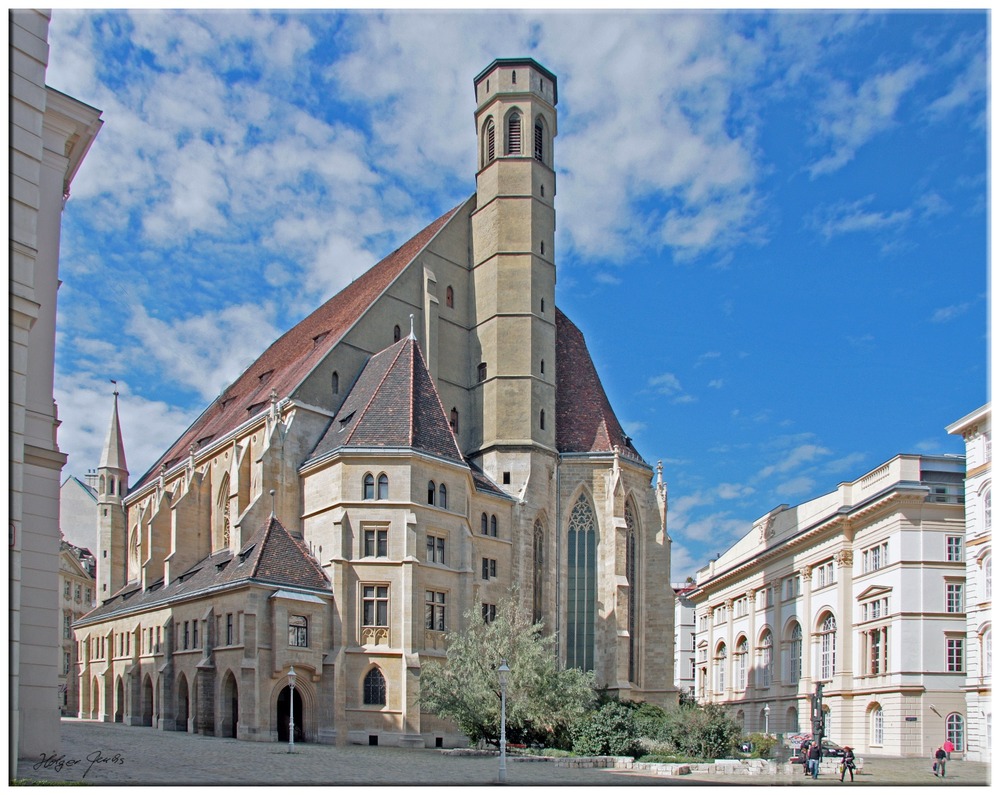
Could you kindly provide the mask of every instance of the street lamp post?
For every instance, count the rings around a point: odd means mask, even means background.
[[[506,784],[506,687],[510,670],[506,663],[505,659],[501,659],[501,664],[498,669],[498,676],[501,689],[501,712],[500,735],[500,759],[498,775],[498,782],[501,784]]]
[[[288,679],[290,692],[289,697],[289,738],[288,753],[293,753],[294,749],[294,699],[296,675],[293,665],[289,668]]]
[[[765,704],[763,709],[764,717],[764,733],[765,735],[769,733],[768,727],[769,717],[770,708],[768,704]]]

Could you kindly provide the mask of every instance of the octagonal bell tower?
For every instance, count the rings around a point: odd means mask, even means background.
[[[471,348],[480,356],[472,374],[474,401],[481,408],[482,437],[474,454],[485,470],[512,493],[523,492],[531,465],[527,451],[555,456],[555,261],[554,252],[556,180],[553,143],[557,130],[557,82],[555,76],[531,58],[497,59],[475,78],[477,151],[478,162],[476,208],[472,217],[474,286],[476,317]]]

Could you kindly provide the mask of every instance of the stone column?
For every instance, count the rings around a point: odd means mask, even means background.
[[[801,674],[798,691],[800,696],[806,698],[806,709],[810,708],[808,698],[813,693],[812,682],[812,673],[815,656],[815,636],[813,628],[811,589],[811,566],[804,566],[799,572],[801,584],[801,594],[796,601],[796,605],[802,605],[802,610],[798,612],[802,633],[802,657]],[[809,713],[803,713],[800,708],[800,715]]]
[[[838,608],[836,645],[836,670],[833,682],[835,688],[842,691],[852,690],[853,680],[854,645],[852,584],[853,578],[853,550],[843,549],[835,555],[835,564],[837,568],[837,602]]]
[[[732,598],[725,600],[726,614],[727,619],[726,628],[726,644],[727,654],[725,670],[726,674],[723,701],[732,701],[734,696],[733,681],[734,663],[735,657],[733,643],[733,631],[734,621],[733,610],[734,600]]]
[[[748,638],[747,683],[747,692],[752,695],[757,687],[756,665],[755,665],[757,641],[756,632],[756,589],[751,588],[746,593],[749,623]]]

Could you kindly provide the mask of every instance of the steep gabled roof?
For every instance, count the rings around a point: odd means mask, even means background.
[[[597,452],[612,452],[617,446],[622,454],[641,460],[630,439],[624,432],[611,407],[580,330],[557,308],[556,313],[556,446],[560,453]]]
[[[273,514],[235,556],[229,549],[212,554],[195,564],[164,588],[162,580],[143,590],[133,581],[80,620],[84,624],[120,613],[131,613],[187,597],[193,597],[222,588],[253,584],[272,585],[276,587],[325,591],[330,589],[330,582],[323,570],[301,541],[292,537]]]
[[[465,464],[432,378],[429,374],[417,341],[410,335],[370,358],[332,423],[311,454],[310,459],[318,458],[337,448],[395,448],[414,449]]]
[[[275,341],[252,365],[211,404],[138,481],[132,490],[140,488],[163,465],[170,467],[187,455],[190,446],[207,444],[231,431],[264,408],[273,389],[280,399],[290,396],[313,369],[374,302],[421,252],[462,205],[446,213],[370,269]]]

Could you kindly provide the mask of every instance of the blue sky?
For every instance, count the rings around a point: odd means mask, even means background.
[[[118,380],[127,456],[135,480],[213,398],[285,330],[474,189],[473,77],[496,57],[533,56],[559,78],[557,285],[557,302],[582,330],[616,412],[648,462],[664,461],[676,582],[750,530],[752,522],[778,504],[810,500],[901,452],[960,453],[963,445],[943,428],[988,401],[988,17],[985,11],[955,13],[461,12],[70,11],[56,8],[51,21],[48,84],[102,110],[105,124],[73,184],[63,221],[56,371],[60,447],[70,455],[64,474],[80,475],[97,464],[111,406],[109,378]]]

